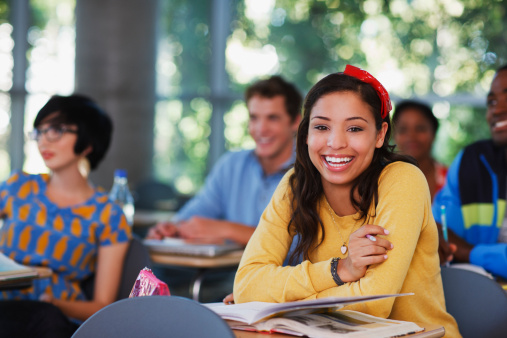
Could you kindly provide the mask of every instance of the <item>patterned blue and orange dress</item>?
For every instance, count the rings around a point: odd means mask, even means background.
[[[49,174],[31,175],[18,171],[0,185],[0,211],[4,216],[3,225],[0,230],[0,251],[20,263],[33,266],[44,266],[53,269],[53,274],[51,278],[35,280],[32,288],[0,292],[0,299],[25,299],[38,300],[41,294],[46,293],[63,300],[86,300],[80,286],[80,282],[95,272],[96,261],[99,247],[129,241],[131,237],[131,230],[120,207],[108,200],[108,195],[101,189],[97,189],[92,197],[84,203],[70,207],[61,208],[50,201],[46,195],[46,191]]]

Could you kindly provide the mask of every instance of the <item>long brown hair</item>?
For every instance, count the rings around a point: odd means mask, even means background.
[[[311,111],[318,100],[328,94],[336,92],[350,92],[358,94],[361,99],[369,105],[374,116],[377,132],[381,129],[382,123],[386,122],[388,126],[383,145],[375,150],[370,166],[355,180],[350,193],[350,199],[354,207],[359,211],[360,219],[366,221],[369,208],[372,202],[378,203],[378,179],[383,169],[387,164],[397,161],[402,161],[416,164],[412,158],[394,153],[394,146],[389,145],[391,130],[389,113],[383,120],[381,116],[381,101],[376,91],[372,86],[353,77],[342,73],[334,73],[325,77],[312,87],[306,96],[303,108],[303,118],[299,126],[296,143],[296,160],[294,166],[294,172],[289,179],[292,192],[291,219],[288,225],[288,231],[292,227],[300,237],[295,249],[292,253],[289,260],[291,264],[296,263],[299,257],[309,258],[309,252],[321,244],[325,236],[324,226],[318,212],[318,201],[324,192],[319,171],[314,166],[309,156],[307,140]],[[315,246],[318,234],[319,226],[322,232],[322,240]],[[357,199],[353,196],[356,189],[359,195]]]

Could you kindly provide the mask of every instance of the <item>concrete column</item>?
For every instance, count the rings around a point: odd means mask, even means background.
[[[88,95],[111,115],[114,125],[114,132],[111,145],[105,159],[91,176],[93,182],[107,189],[111,186],[115,167],[128,169],[129,183],[131,187],[152,176],[154,113],[156,97],[155,90],[155,71],[157,20],[157,0],[76,0],[76,93]]]
[[[24,156],[24,121],[26,93],[25,84],[26,80],[27,60],[26,55],[28,48],[28,44],[27,37],[29,25],[29,5],[28,0],[19,0],[12,2],[11,13],[11,20],[13,27],[13,38],[15,43],[13,49],[13,57],[14,61],[13,68],[13,80],[12,87],[10,91],[11,99],[11,117],[10,121],[11,127],[11,134],[9,140],[9,152],[11,156],[11,170],[18,170],[23,168]]]
[[[232,17],[232,0],[213,0],[211,11],[211,25],[210,29],[212,50],[210,70],[210,78],[211,100],[213,107],[213,111],[210,123],[211,127],[210,144],[210,150],[208,158],[208,168],[212,168],[213,166],[225,151],[224,122],[223,118],[225,113],[230,106],[231,101],[228,97],[228,93],[229,79],[225,69],[225,54],[227,38],[230,34],[230,24]]]

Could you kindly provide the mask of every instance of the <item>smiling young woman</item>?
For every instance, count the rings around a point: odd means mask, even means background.
[[[394,153],[389,141],[391,131],[389,113],[391,106],[388,94],[380,83],[368,73],[348,65],[344,72],[329,75],[317,83],[309,92],[305,100],[303,117],[297,133],[297,156],[294,169],[287,173],[277,189],[245,251],[236,276],[234,288],[235,303],[253,301],[283,302],[333,296],[350,296],[414,292],[415,296],[395,298],[349,306],[347,308],[386,318],[444,325],[447,335],[458,337],[459,331],[453,318],[446,312],[439,266],[437,229],[431,213],[431,201],[426,180],[411,158]],[[292,266],[282,267],[294,239],[297,244],[290,257]]]
[[[383,122],[379,131],[376,127],[375,119],[368,106],[357,94],[348,92],[334,92],[325,95],[315,103],[311,113],[307,141],[309,157],[312,163],[320,174],[324,190],[329,196],[344,195],[349,195],[352,186],[356,180],[368,167],[372,160],[374,151],[383,145],[388,124]],[[342,203],[334,203],[336,208],[344,208],[343,200]],[[355,213],[351,202],[348,206],[350,213]]]

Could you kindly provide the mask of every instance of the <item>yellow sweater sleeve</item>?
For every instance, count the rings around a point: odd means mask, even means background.
[[[337,287],[332,278],[330,271],[330,261],[339,247],[335,238],[334,251],[330,248],[332,240],[327,239],[318,249],[321,253],[317,258],[306,261],[294,267],[281,267],[291,244],[292,238],[287,229],[290,218],[290,204],[288,180],[293,171],[288,172],[277,189],[270,203],[262,215],[259,225],[247,246],[237,273],[234,288],[235,299],[238,303],[251,301],[282,302],[333,296],[349,296],[388,293],[398,293],[401,289],[423,226],[427,224],[431,215],[429,191],[424,177],[417,167],[399,162],[386,166],[379,180],[379,201],[376,211],[376,216],[368,222],[382,226],[390,231],[390,235],[386,236],[394,245],[394,249],[389,254],[388,260],[383,263],[369,267],[365,276],[356,282]],[[372,302],[372,309],[366,309],[360,304],[355,309],[375,315],[388,317],[394,299]],[[321,219],[325,217],[322,210]]]
[[[291,169],[281,181],[274,194],[270,203],[265,210],[255,231],[248,243],[239,266],[234,285],[235,302],[261,301],[272,302],[281,302],[305,299],[335,285],[333,280],[328,270],[330,262],[319,262],[311,263],[307,260],[295,267],[282,266],[292,242],[292,235],[287,231],[290,218],[290,201],[288,193],[289,189],[288,180],[293,171]]]
[[[342,287],[333,287],[320,292],[317,297],[402,293],[409,292],[420,292],[434,281],[427,277],[439,274],[439,263],[437,251],[438,245],[438,236],[431,212],[431,202],[428,185],[424,176],[420,170],[414,166],[401,162],[396,162],[386,167],[379,180],[379,202],[375,210],[371,209],[372,218],[368,220],[368,224],[376,224],[389,230],[389,235],[385,236],[394,246],[393,250],[387,252],[388,259],[382,263],[369,266],[364,277],[354,283],[348,283]],[[355,304],[347,308],[386,318],[390,315],[397,298],[390,298],[384,300]],[[414,278],[406,279],[410,269],[413,273],[422,275],[419,281]],[[423,272],[429,270],[427,275]]]

